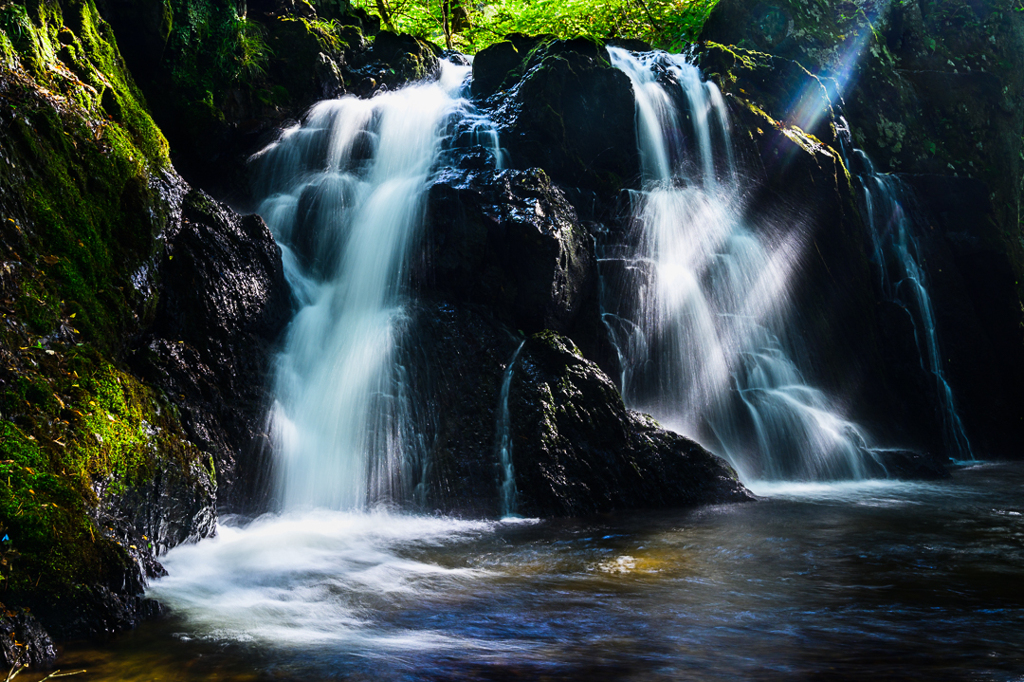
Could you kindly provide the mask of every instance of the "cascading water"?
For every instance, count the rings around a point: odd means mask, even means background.
[[[936,322],[925,273],[920,264],[920,248],[912,232],[912,224],[905,210],[911,191],[894,175],[877,173],[868,157],[859,150],[854,151],[866,170],[859,178],[864,198],[864,206],[870,227],[875,259],[880,269],[882,291],[888,299],[897,303],[905,310],[912,320],[922,369],[929,371],[935,379],[943,426],[943,440],[952,458],[962,460],[974,460],[973,452],[957,410],[952,390],[945,376],[939,347]]]
[[[728,458],[745,479],[860,479],[877,470],[859,427],[840,416],[821,392],[807,385],[791,358],[784,330],[788,283],[802,248],[800,233],[755,229],[743,220],[742,191],[733,162],[727,110],[716,85],[701,81],[699,70],[680,56],[661,53],[633,54],[620,48],[608,48],[613,64],[631,78],[636,98],[636,118],[643,176],[643,190],[634,194],[634,232],[629,245],[605,248],[601,273],[617,267],[622,271],[620,287],[603,285],[605,318],[622,366],[622,389],[626,401]]]
[[[510,517],[516,515],[516,492],[514,470],[512,459],[512,444],[508,401],[513,371],[520,352],[525,342],[522,342],[515,350],[504,373],[499,401],[499,412],[496,433],[496,447],[501,470],[500,492],[502,517]]]
[[[302,306],[290,327],[276,373],[272,424],[280,501],[285,509],[308,507],[350,509],[404,497],[408,477],[402,474],[416,459],[403,432],[410,424],[403,372],[395,353],[404,320],[402,297],[407,262],[418,242],[425,189],[442,151],[445,137],[455,129],[486,140],[497,154],[495,133],[459,94],[470,67],[442,62],[441,79],[362,100],[353,97],[321,102],[312,109],[305,123],[292,129],[263,153],[262,184],[266,198],[259,209],[283,248],[287,274]]]

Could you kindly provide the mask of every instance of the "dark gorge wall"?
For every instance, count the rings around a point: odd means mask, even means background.
[[[913,225],[935,305],[943,369],[951,385],[968,432],[979,457],[1019,457],[1024,417],[1019,406],[1024,404],[1024,367],[1021,284],[1024,265],[1020,209],[1024,188],[1024,109],[1020,105],[1024,91],[1024,15],[1010,2],[857,3],[840,12],[829,3],[750,3],[722,0],[704,29],[703,38],[759,51],[743,58],[757,64],[765,52],[794,60],[817,75],[837,114],[843,115],[852,135],[843,147],[835,148],[849,157],[853,145],[867,152],[880,171],[897,173],[915,193]],[[869,372],[867,402],[884,408],[873,421],[895,409],[920,445],[937,431],[926,418],[935,402],[935,390],[914,366],[918,354],[907,339],[912,333],[898,311],[876,291],[876,329],[883,370]],[[738,100],[761,106],[788,125],[807,125],[800,118],[799,95],[772,107],[780,89],[765,93],[726,76],[722,86]],[[849,163],[851,173],[863,170]]]
[[[4,660],[47,664],[56,655],[50,640],[105,635],[131,627],[159,612],[159,605],[142,598],[145,580],[163,573],[157,557],[175,544],[205,537],[214,531],[217,503],[251,497],[232,493],[248,484],[235,461],[257,450],[267,403],[262,384],[272,345],[291,312],[278,251],[258,217],[243,219],[183,183],[170,164],[168,147],[120,53],[113,32],[92,2],[33,2],[0,8],[0,95],[5,103],[0,118],[2,258],[0,281],[0,447],[5,483],[0,490],[0,516],[4,617]]]

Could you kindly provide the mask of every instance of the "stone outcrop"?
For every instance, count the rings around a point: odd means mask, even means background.
[[[677,507],[753,500],[729,465],[689,439],[661,428],[651,417],[626,409],[614,384],[594,363],[584,359],[569,339],[548,331],[527,338],[512,373],[509,400],[512,452],[519,512],[528,516],[578,516],[624,509]]]
[[[423,290],[437,291],[451,300],[485,305],[497,316],[506,318],[513,327],[530,333],[546,329],[566,332],[581,324],[594,323],[597,287],[592,238],[561,191],[538,168],[524,171],[445,171],[435,180],[428,198],[423,269],[418,286]]]
[[[266,468],[263,458],[267,452],[265,419],[270,405],[268,379],[275,345],[292,315],[290,289],[284,277],[280,250],[262,219],[254,215],[240,216],[200,191],[191,189],[172,177],[167,179],[164,194],[171,202],[170,221],[164,233],[164,251],[159,257],[159,301],[153,325],[141,342],[134,361],[140,372],[173,397],[191,441],[212,455],[217,475],[219,504],[221,511],[260,507],[260,475]]]

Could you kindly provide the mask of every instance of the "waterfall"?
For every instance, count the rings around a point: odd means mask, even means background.
[[[271,417],[278,495],[283,508],[359,509],[374,503],[403,499],[409,476],[404,473],[416,456],[409,449],[410,410],[404,373],[396,352],[406,320],[403,284],[409,260],[417,248],[426,189],[448,139],[463,136],[485,141],[497,156],[497,138],[461,94],[471,67],[442,62],[440,78],[362,100],[351,96],[318,103],[300,126],[293,127],[261,154],[260,192],[264,198],[259,209],[282,247],[286,271],[301,306],[289,328],[274,378],[275,402]]]
[[[634,193],[633,230],[626,243],[604,247],[600,260],[602,277],[617,271],[619,287],[602,282],[604,319],[620,357],[623,395],[630,407],[650,413],[666,425],[691,437],[730,460],[745,480],[829,480],[865,477],[877,469],[860,427],[843,417],[822,392],[808,385],[792,358],[792,345],[785,334],[789,283],[804,245],[799,230],[770,229],[745,223],[742,190],[734,164],[727,108],[716,85],[701,80],[699,70],[684,57],[657,52],[635,55],[620,48],[609,48],[612,64],[630,77],[636,97],[636,118],[642,170],[642,190]]]
[[[883,295],[903,308],[912,321],[922,369],[930,372],[935,380],[943,428],[943,440],[952,458],[960,460],[974,460],[973,452],[955,404],[953,393],[943,371],[934,312],[928,289],[927,277],[921,265],[920,247],[912,232],[912,223],[904,207],[912,200],[912,191],[893,175],[877,173],[868,157],[859,150],[854,150],[865,170],[858,178],[863,193],[864,207],[870,228],[875,261],[879,265]]]
[[[496,432],[496,448],[501,470],[500,496],[501,502],[501,513],[503,518],[515,516],[517,511],[516,498],[516,491],[512,453],[513,444],[511,438],[510,421],[508,401],[514,366],[525,342],[521,342],[512,355],[504,374],[500,393],[498,418]]]

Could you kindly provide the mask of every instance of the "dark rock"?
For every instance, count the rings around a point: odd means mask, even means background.
[[[509,398],[512,449],[519,513],[529,516],[577,516],[631,508],[659,508],[753,500],[726,463],[687,438],[661,429],[650,417],[627,410],[612,381],[592,362],[585,360],[569,340],[549,331],[528,338],[513,370]]]
[[[987,457],[1016,457],[1024,431],[1020,413],[1024,400],[1024,335],[1021,331],[1021,311],[1012,259],[1002,246],[1002,237],[990,199],[990,187],[980,180],[947,176],[905,175],[899,176],[912,191],[912,227],[919,250],[919,259],[927,276],[942,353],[944,374],[952,387],[964,425],[977,451]]]
[[[333,59],[322,53],[317,58],[315,69],[315,74],[319,91],[320,97],[324,99],[335,98],[345,94],[344,78],[338,66]]]
[[[22,665],[28,665],[36,668],[50,666],[57,659],[57,651],[51,638],[31,613],[19,608],[17,611],[0,614],[0,651],[4,665],[12,669]]]
[[[655,508],[736,501],[752,499],[726,464],[686,438],[662,429],[647,416],[627,411],[615,386],[593,363],[583,359],[569,340],[550,331],[534,336],[524,342],[493,317],[486,308],[437,301],[417,303],[410,311],[410,326],[400,355],[415,402],[410,408],[415,436],[409,470],[412,476],[408,486],[418,509],[493,518],[501,513],[500,419],[502,411],[501,389],[513,357],[507,406],[520,514],[532,516],[581,516],[614,509]]]
[[[514,66],[516,56],[525,52],[512,42],[511,47],[491,48],[496,51],[478,67],[474,62],[474,75],[479,71],[484,80],[480,93],[494,87],[504,88],[487,101],[501,133],[501,139],[514,168],[540,167],[560,186],[592,190],[604,197],[614,197],[621,188],[637,186],[639,167],[632,87],[627,76],[610,65],[605,48],[600,44],[584,39],[544,41],[526,55],[518,67]]]
[[[875,449],[870,451],[877,462],[884,466],[889,477],[904,480],[940,480],[950,478],[951,474],[946,467],[933,456],[923,453],[908,450],[894,449]]]
[[[496,437],[497,414],[503,371],[521,340],[493,317],[486,308],[458,305],[437,299],[416,304],[410,311],[410,322],[401,353],[401,363],[408,371],[410,394],[416,398],[412,411],[416,441],[409,489],[419,491],[413,496],[415,504],[425,511],[492,517],[500,515],[499,488],[500,484]]]
[[[526,64],[530,51],[552,37],[536,36],[527,36],[520,34],[511,34],[506,36],[506,40],[492,45],[482,50],[474,57],[473,66],[472,93],[475,98],[485,99],[504,89],[511,88],[523,75],[522,69]]]
[[[142,341],[133,361],[140,371],[175,399],[190,439],[214,457],[220,509],[239,509],[247,504],[260,505],[258,490],[265,465],[265,418],[270,402],[267,384],[274,346],[291,316],[290,290],[284,278],[280,250],[260,217],[239,215],[195,189],[183,194],[173,178],[164,192],[172,201],[171,223],[165,234],[165,249],[160,258],[160,297],[154,324]]]
[[[151,479],[141,484],[132,485],[123,491],[117,481],[104,480],[94,484],[94,489],[101,503],[92,514],[99,529],[116,529],[117,541],[129,550],[129,556],[143,567],[146,577],[157,577],[166,574],[155,558],[178,544],[198,541],[213,534],[216,523],[216,483],[212,476],[212,459],[210,472],[195,461],[186,470],[174,469],[158,470]]]
[[[441,49],[432,44],[407,34],[396,34],[389,31],[380,31],[375,38],[367,58],[369,62],[383,69],[385,82],[393,89],[408,82],[436,76],[438,72]]]
[[[791,61],[740,49],[708,44],[698,57],[731,105],[734,126],[748,133],[734,136],[736,160],[744,168],[749,189],[743,211],[749,224],[772,235],[772,239],[790,239],[799,261],[788,284],[791,312],[787,333],[804,351],[795,360],[809,383],[834,396],[841,396],[848,412],[877,442],[921,449],[941,463],[943,456],[941,415],[936,411],[935,381],[921,364],[913,323],[906,310],[889,303],[880,286],[880,274],[872,260],[871,236],[842,153],[842,127],[825,84]],[[801,114],[790,113],[792,103],[802,101]],[[813,127],[807,124],[806,112],[815,112]],[[818,135],[807,134],[799,124],[801,120]]]
[[[588,301],[596,300],[596,278],[592,240],[578,221],[574,210],[542,170],[534,169],[527,171],[443,172],[430,190],[427,207],[425,272],[421,276],[421,288],[438,291],[454,300],[488,305],[497,316],[506,316],[514,326],[530,333],[548,328],[567,333]]]

